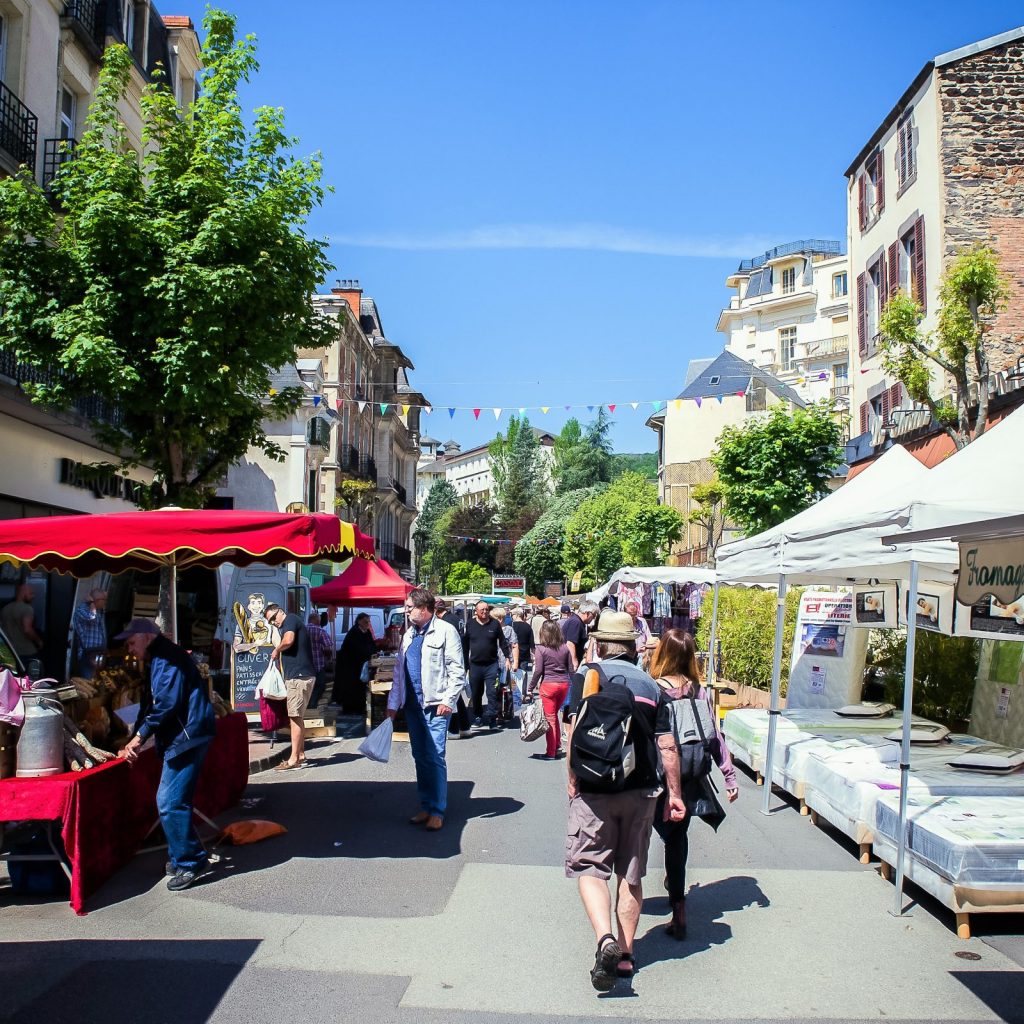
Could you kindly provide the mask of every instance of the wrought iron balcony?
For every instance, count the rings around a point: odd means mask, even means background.
[[[331,426],[327,421],[320,417],[315,417],[308,422],[306,435],[308,444],[314,447],[318,447],[326,451],[330,451],[331,441]]]
[[[93,46],[98,50],[102,51],[104,41],[107,0],[66,0],[63,15],[64,22],[82,39]]]
[[[38,137],[38,119],[7,86],[0,82],[0,148],[10,155],[18,165],[26,165],[34,174],[36,166],[36,152]]]
[[[737,273],[744,273],[758,268],[770,261],[785,256],[803,254],[819,254],[829,256],[835,256],[842,255],[842,244],[837,241],[833,241],[817,239],[804,239],[780,245],[768,250],[762,255],[756,258],[741,260]]]
[[[20,361],[13,350],[0,347],[0,377],[6,378],[20,386],[26,384],[54,384],[65,374],[54,366],[39,366]],[[72,408],[88,420],[101,422],[115,426],[122,425],[124,418],[122,408],[96,396],[80,397],[72,402]]]
[[[353,446],[347,445],[345,446],[339,446],[338,465],[339,469],[350,473],[354,475],[358,473],[359,465],[359,455],[358,450]]]
[[[58,137],[44,140],[42,176],[41,184],[44,189],[48,188],[64,163],[73,159],[75,152],[76,140],[72,138],[60,139]]]
[[[409,549],[393,542],[385,542],[377,537],[377,553],[379,557],[386,561],[396,570],[411,569],[412,559],[412,554]]]
[[[391,478],[391,486],[396,492],[402,504],[406,504],[407,494],[406,488],[399,482],[395,478]]]
[[[377,469],[374,457],[367,455],[361,455],[359,459],[358,473],[362,477],[369,480],[375,484],[378,483]]]

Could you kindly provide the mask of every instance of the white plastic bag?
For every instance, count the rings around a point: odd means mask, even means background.
[[[272,659],[256,687],[256,693],[262,693],[266,699],[285,699],[287,695],[284,679],[276,661]]]
[[[358,749],[359,753],[374,761],[385,763],[389,760],[393,734],[393,723],[391,718],[385,718],[364,740]]]
[[[544,715],[542,704],[539,700],[523,703],[520,712],[520,735],[522,740],[526,742],[534,741],[544,735],[551,728]]]

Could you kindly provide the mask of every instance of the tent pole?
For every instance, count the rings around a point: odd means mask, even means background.
[[[719,599],[719,582],[716,578],[713,589],[713,601],[708,658],[708,670],[705,675],[710,686],[714,686],[717,681],[717,674],[715,668],[715,654],[717,634],[718,609]]]
[[[178,569],[176,557],[172,554],[170,566],[170,611],[169,609],[171,640],[176,643],[178,642],[178,624],[177,609],[178,587]]]
[[[910,760],[914,670],[917,626],[916,613],[918,595],[919,567],[917,560],[910,562],[909,591],[907,601],[907,630],[900,772],[899,818],[894,899],[892,916],[901,916],[903,912],[903,899],[904,869],[906,848],[907,812]]]
[[[782,653],[787,582],[786,574],[780,574],[778,578],[776,624],[774,643],[771,700],[769,712],[769,724],[764,773],[764,791],[762,813],[766,815],[770,814],[774,752],[778,717],[780,713],[779,707],[780,693]]]

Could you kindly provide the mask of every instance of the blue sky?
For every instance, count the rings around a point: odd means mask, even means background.
[[[494,436],[493,407],[550,406],[550,413],[530,412],[533,424],[557,432],[567,416],[564,405],[616,403],[614,439],[618,451],[654,450],[654,434],[643,425],[652,401],[679,393],[688,359],[721,351],[716,319],[728,296],[723,282],[740,258],[799,237],[845,239],[845,167],[929,58],[1021,24],[1019,3],[908,2],[865,9],[832,3],[698,3],[681,0],[521,0],[513,4],[492,0],[291,0],[221,0],[239,19],[239,31],[257,34],[262,71],[243,92],[244,104],[283,106],[302,153],[320,149],[333,194],[311,220],[310,232],[329,239],[338,277],[357,278],[378,303],[385,330],[415,361],[414,382],[435,405],[423,431],[471,445]],[[206,4],[197,0],[157,0],[162,13],[201,17]],[[461,410],[449,421],[447,406],[482,406],[480,420]]]

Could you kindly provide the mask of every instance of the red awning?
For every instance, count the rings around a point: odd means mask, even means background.
[[[311,591],[311,599],[318,605],[381,607],[402,604],[413,586],[404,580],[385,562],[372,562],[356,559],[343,573]]]
[[[182,568],[198,565],[210,568],[226,563],[244,566],[257,562],[276,564],[293,561],[306,564],[322,559],[340,561],[357,555],[356,563],[374,558],[374,542],[351,524],[329,514],[304,514],[166,509],[157,511],[47,517],[0,521],[0,560],[86,577],[100,571],[118,573],[131,569],[145,570],[172,565]]]

